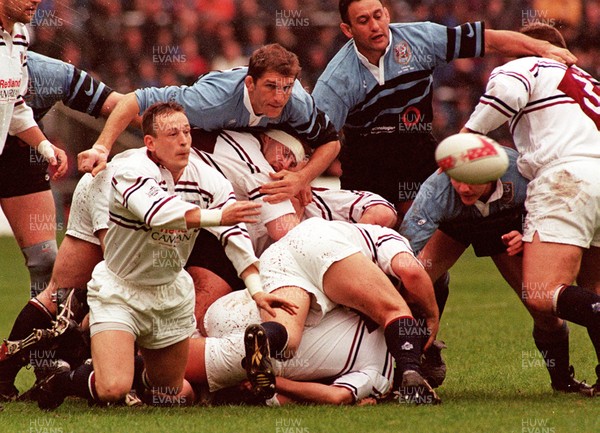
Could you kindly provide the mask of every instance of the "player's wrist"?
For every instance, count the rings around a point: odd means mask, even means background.
[[[256,294],[264,293],[259,273],[254,273],[249,275],[244,278],[244,282],[248,291],[253,299]]]
[[[92,149],[96,151],[102,156],[106,158],[107,158],[110,151],[109,150],[107,147],[101,144],[97,143],[95,143],[92,147]]]
[[[53,145],[52,144],[49,140],[45,139],[44,138],[38,145],[36,149],[46,160],[50,160],[50,159],[55,157],[56,156]]]
[[[222,218],[223,212],[221,209],[202,209],[200,213],[200,227],[207,227],[220,226]]]

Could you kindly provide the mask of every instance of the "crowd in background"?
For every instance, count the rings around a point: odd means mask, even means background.
[[[298,54],[302,67],[301,81],[309,91],[330,59],[346,41],[339,28],[338,0],[45,0],[41,5],[32,26],[33,42],[32,50],[64,60],[90,72],[120,92],[127,92],[139,87],[191,84],[202,74],[217,69],[226,69],[246,64],[251,51],[266,43],[277,42]],[[557,26],[565,36],[570,48],[579,58],[579,65],[596,76],[600,76],[600,63],[594,60],[600,57],[600,0],[458,0],[388,0],[387,5],[394,22],[431,21],[449,26],[482,19],[488,28],[517,30],[523,25],[533,21],[544,22]],[[481,95],[490,70],[504,60],[491,56],[484,59],[461,60],[437,70],[434,109],[436,118],[433,128],[439,139],[458,131]]]

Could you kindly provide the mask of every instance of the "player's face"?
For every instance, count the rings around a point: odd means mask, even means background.
[[[256,115],[263,115],[271,118],[275,118],[280,116],[283,109],[290,98],[295,79],[296,77],[284,76],[278,73],[269,71],[259,78],[255,80],[251,76],[246,77],[245,81],[248,91],[252,107]]]
[[[371,63],[376,64],[385,51],[389,43],[389,31],[390,17],[388,12],[379,0],[360,0],[350,4],[348,11],[348,16],[349,24],[342,23],[340,26],[344,34],[349,38],[353,38],[357,48]]]
[[[469,184],[451,179],[452,185],[457,192],[463,204],[467,206],[471,206],[481,198],[485,196],[489,196],[491,193],[493,182],[489,182],[484,184]]]
[[[189,121],[183,113],[177,112],[155,117],[155,128],[156,138],[149,135],[144,136],[144,141],[155,160],[169,170],[173,175],[175,180],[177,180],[188,163],[191,146],[191,138]]]
[[[283,170],[287,170],[294,171],[299,167],[294,154],[288,147],[268,136],[264,134],[261,135],[262,147],[262,151],[267,161],[276,172]]]
[[[26,24],[30,23],[34,15],[41,0],[5,0],[2,5],[2,13],[10,22],[14,23],[18,22]],[[5,23],[6,26],[8,23]]]

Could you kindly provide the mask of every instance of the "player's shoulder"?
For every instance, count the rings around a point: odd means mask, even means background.
[[[360,61],[357,55],[353,39],[351,39],[343,45],[330,61],[321,75],[318,81],[323,81],[327,83],[334,81],[338,82],[343,81],[349,84],[360,80],[355,80],[360,72]]]
[[[192,86],[198,90],[202,90],[203,98],[211,99],[216,103],[221,103],[237,93],[241,88],[243,91],[243,83],[247,73],[247,67],[241,67],[223,71],[212,71],[200,77]]]
[[[125,176],[141,177],[152,176],[160,176],[160,170],[157,164],[150,159],[146,147],[142,147],[137,149],[132,149],[126,153],[118,156],[120,158],[115,158],[110,162],[114,164],[114,177]]]

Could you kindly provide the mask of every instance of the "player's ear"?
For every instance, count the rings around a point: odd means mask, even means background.
[[[254,91],[255,85],[253,78],[250,76],[248,74],[244,80],[244,81],[249,91]]]
[[[390,15],[388,10],[387,7],[383,7],[383,10],[384,16],[389,23],[390,20]]]
[[[340,25],[341,30],[344,35],[349,38],[353,38],[352,30],[350,25],[342,22]]]
[[[144,143],[148,150],[152,152],[153,151],[155,150],[155,146],[154,139],[155,138],[150,135],[144,135]]]

